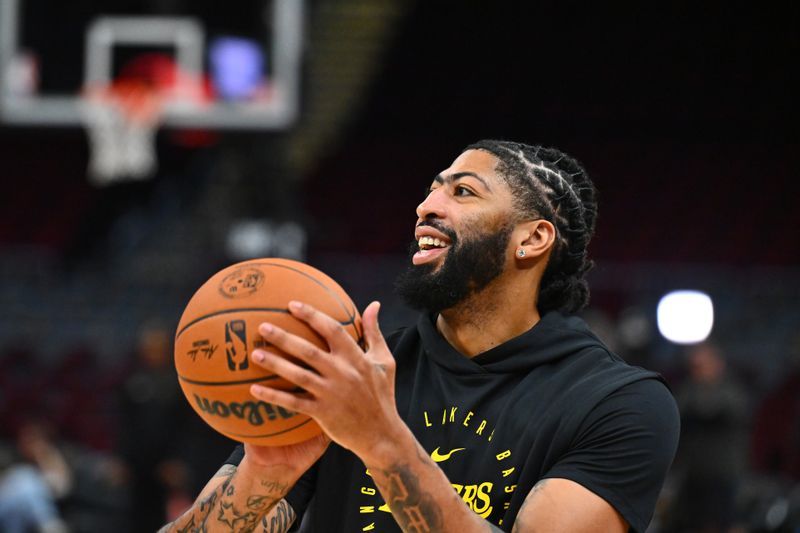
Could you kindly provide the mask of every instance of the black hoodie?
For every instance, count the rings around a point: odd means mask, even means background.
[[[535,483],[544,478],[567,478],[584,486],[614,506],[635,531],[643,532],[651,519],[655,503],[677,445],[679,418],[672,396],[658,375],[629,365],[605,348],[581,319],[550,312],[525,333],[471,359],[461,355],[436,331],[434,316],[423,315],[415,328],[406,328],[387,338],[397,363],[397,407],[401,416],[471,509],[504,530],[510,531],[522,503]],[[286,497],[299,516],[309,509],[304,531],[319,533],[370,531],[377,533],[400,531],[360,459],[334,443]],[[237,453],[228,462],[238,463]]]

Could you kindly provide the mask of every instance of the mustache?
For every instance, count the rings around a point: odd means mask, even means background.
[[[425,220],[418,224],[417,227],[421,227],[426,226],[433,228],[447,236],[450,240],[453,245],[457,243],[457,236],[454,230],[450,228],[445,226],[436,220]]]

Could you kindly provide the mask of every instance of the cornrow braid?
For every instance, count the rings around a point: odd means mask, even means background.
[[[469,146],[464,150],[477,149],[487,151],[499,159],[497,170],[507,181],[514,196],[515,206],[519,219],[544,218],[554,224],[557,235],[555,244],[541,282],[538,299],[539,313],[556,310],[569,314],[581,311],[589,302],[589,290],[585,275],[593,267],[593,263],[588,257],[588,244],[594,232],[597,209],[594,186],[583,167],[574,159],[557,149],[499,140],[482,140]]]

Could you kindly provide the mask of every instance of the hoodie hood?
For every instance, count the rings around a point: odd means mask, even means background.
[[[466,357],[451,346],[435,327],[436,314],[423,314],[418,321],[417,328],[425,346],[430,347],[427,351],[430,358],[440,365],[456,373],[514,373],[525,372],[542,365],[553,364],[568,356],[584,350],[598,349],[610,355],[609,350],[590,330],[583,320],[575,316],[565,316],[558,312],[552,311],[547,313],[528,331],[472,358]]]

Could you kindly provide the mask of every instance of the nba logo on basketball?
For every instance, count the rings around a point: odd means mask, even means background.
[[[232,320],[225,323],[225,337],[227,361],[229,369],[233,371],[237,370],[246,370],[248,366],[246,335],[246,322],[243,320]]]

